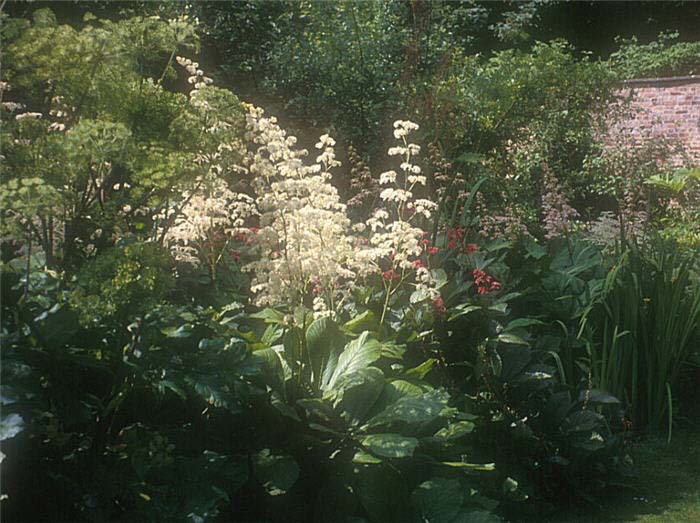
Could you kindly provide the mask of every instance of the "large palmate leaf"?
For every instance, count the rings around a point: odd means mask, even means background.
[[[324,377],[322,389],[327,390],[333,389],[341,376],[351,374],[359,369],[366,368],[381,357],[381,353],[382,345],[376,340],[372,339],[368,339],[369,331],[364,331],[358,338],[348,343],[338,357],[337,362],[329,360],[324,373]],[[332,368],[332,372],[328,371]]]

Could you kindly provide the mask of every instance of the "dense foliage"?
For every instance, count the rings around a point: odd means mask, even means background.
[[[61,24],[50,9],[33,9],[30,20],[2,15],[2,282],[2,517],[35,521],[500,521],[594,500],[622,483],[632,464],[625,443],[631,431],[666,430],[669,437],[684,411],[682,387],[700,335],[699,171],[666,167],[650,154],[599,145],[616,73],[559,40],[527,46],[528,29],[538,17],[536,2],[506,9],[464,3],[378,2],[246,2],[229,11],[211,3],[196,7],[205,34],[231,38],[221,55],[270,92],[287,96],[290,112],[303,113],[330,132],[297,140],[275,119],[212,79],[234,74],[231,67],[211,76],[195,59],[200,47],[195,20],[173,7]],[[521,47],[473,55],[485,32]]]

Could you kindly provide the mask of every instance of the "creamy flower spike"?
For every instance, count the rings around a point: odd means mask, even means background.
[[[423,269],[416,273],[415,268],[423,250],[422,241],[425,233],[423,229],[416,225],[415,221],[422,218],[429,219],[438,205],[427,199],[414,199],[414,191],[420,186],[426,186],[427,178],[421,175],[421,168],[414,161],[416,155],[421,151],[417,144],[409,143],[407,138],[411,132],[418,130],[419,126],[411,121],[397,120],[394,124],[394,135],[401,143],[388,149],[388,156],[401,156],[400,168],[402,175],[393,170],[382,173],[379,180],[381,185],[386,186],[379,194],[385,208],[376,211],[366,223],[372,234],[369,239],[369,248],[356,252],[356,259],[362,266],[362,272],[381,272],[381,266],[389,260],[391,268],[383,274],[391,273],[392,278],[384,278],[387,296],[397,287],[405,282],[415,281],[414,285],[431,299],[439,296],[429,270]],[[394,274],[400,275],[395,283]]]
[[[171,208],[163,211],[155,217],[162,223],[174,218],[172,227],[159,229],[159,233],[164,233],[164,239],[176,260],[196,265],[201,264],[201,255],[212,250],[205,247],[218,234],[221,242],[227,242],[237,234],[249,231],[244,226],[246,219],[257,214],[253,199],[246,195],[232,192],[222,178],[201,179],[200,190],[194,193],[187,192],[183,195],[185,204],[178,210]]]
[[[204,154],[196,162],[206,168],[206,174],[198,180],[197,190],[184,194],[179,206],[166,209],[155,218],[164,226],[159,231],[177,259],[198,265],[211,253],[210,245],[235,237],[243,231],[248,217],[257,216],[260,228],[246,240],[256,251],[256,258],[242,268],[252,274],[251,288],[258,306],[282,306],[289,310],[310,305],[315,317],[335,316],[360,281],[379,276],[385,287],[386,301],[400,285],[414,285],[430,300],[439,297],[431,272],[420,262],[425,253],[425,232],[420,226],[420,220],[430,219],[438,206],[430,200],[413,196],[427,183],[414,159],[421,149],[406,138],[419,127],[412,122],[398,120],[394,126],[399,145],[389,149],[389,156],[400,156],[399,172],[391,170],[380,175],[380,205],[364,223],[352,224],[336,189],[331,183],[331,170],[341,164],[336,158],[333,139],[325,133],[314,146],[319,152],[313,163],[307,160],[308,151],[296,147],[297,140],[280,128],[275,118],[265,116],[263,110],[247,104],[244,170],[253,176],[251,186],[253,197],[231,191],[224,179],[219,156],[241,148],[240,144],[222,142],[216,152]],[[195,80],[190,102],[204,111],[209,111],[201,94],[208,83],[197,63],[187,59],[177,58]],[[218,132],[215,119],[211,132]]]
[[[295,149],[296,138],[289,136],[277,124],[275,118],[265,118],[262,110],[249,106],[247,118],[248,137],[254,146],[248,155],[249,171],[257,176],[252,183],[256,194],[256,204],[260,212],[260,231],[253,240],[259,251],[259,258],[247,265],[245,269],[253,273],[252,289],[256,293],[255,302],[261,306],[302,306],[314,292],[313,307],[315,317],[332,316],[346,297],[356,275],[353,260],[356,243],[346,211],[335,188],[330,183],[332,176],[329,170],[341,164],[335,159],[334,140],[328,135],[322,135],[315,147],[321,151],[314,164],[306,165],[302,159],[309,153],[302,149]]]

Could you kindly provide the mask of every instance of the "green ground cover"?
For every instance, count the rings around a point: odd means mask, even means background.
[[[700,433],[696,431],[687,431],[674,436],[671,445],[667,445],[664,437],[650,437],[632,444],[632,454],[635,461],[636,477],[630,478],[629,488],[602,502],[600,509],[560,513],[543,520],[549,523],[591,523],[606,522],[651,523],[694,522],[700,521],[700,448],[697,444],[700,440]]]

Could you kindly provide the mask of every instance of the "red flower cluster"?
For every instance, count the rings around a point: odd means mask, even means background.
[[[423,248],[427,248],[430,244],[430,240],[426,237],[430,236],[428,231],[424,231],[422,234],[423,238],[424,239],[420,240],[420,244]]]
[[[454,251],[460,248],[464,241],[467,234],[467,229],[463,228],[452,228],[447,231],[447,235],[448,241],[447,248]],[[467,243],[464,250],[465,254],[470,254],[478,250],[477,244],[473,243]]]
[[[466,234],[466,229],[462,228],[452,228],[447,231],[448,243],[447,248],[451,250],[455,250],[462,242]]]
[[[413,263],[415,269],[417,270],[421,268],[426,267],[421,259],[416,259]]]
[[[389,269],[383,273],[383,278],[386,280],[398,279],[400,276],[398,272],[393,269]]]
[[[438,313],[443,314],[447,312],[447,310],[445,306],[444,301],[442,297],[438,297],[434,299],[433,298],[432,302],[435,309]]]
[[[234,235],[233,239],[242,243],[246,245],[248,245],[250,242],[249,234],[245,232],[239,232]]]
[[[482,295],[491,292],[500,290],[501,286],[499,282],[494,280],[492,276],[486,274],[486,272],[478,268],[473,271],[474,282],[477,286],[477,291],[479,295]]]
[[[248,227],[249,232],[241,231],[237,232],[233,237],[234,241],[240,242],[245,245],[249,245],[251,242],[251,234],[257,234],[261,229],[257,227]]]
[[[239,262],[241,258],[240,257],[241,251],[237,249],[229,249],[229,253],[234,262],[238,263]]]
[[[439,248],[435,246],[431,246],[431,242],[427,237],[429,236],[429,232],[425,231],[422,233],[423,239],[419,243],[428,254],[431,255],[437,254],[439,252]]]

